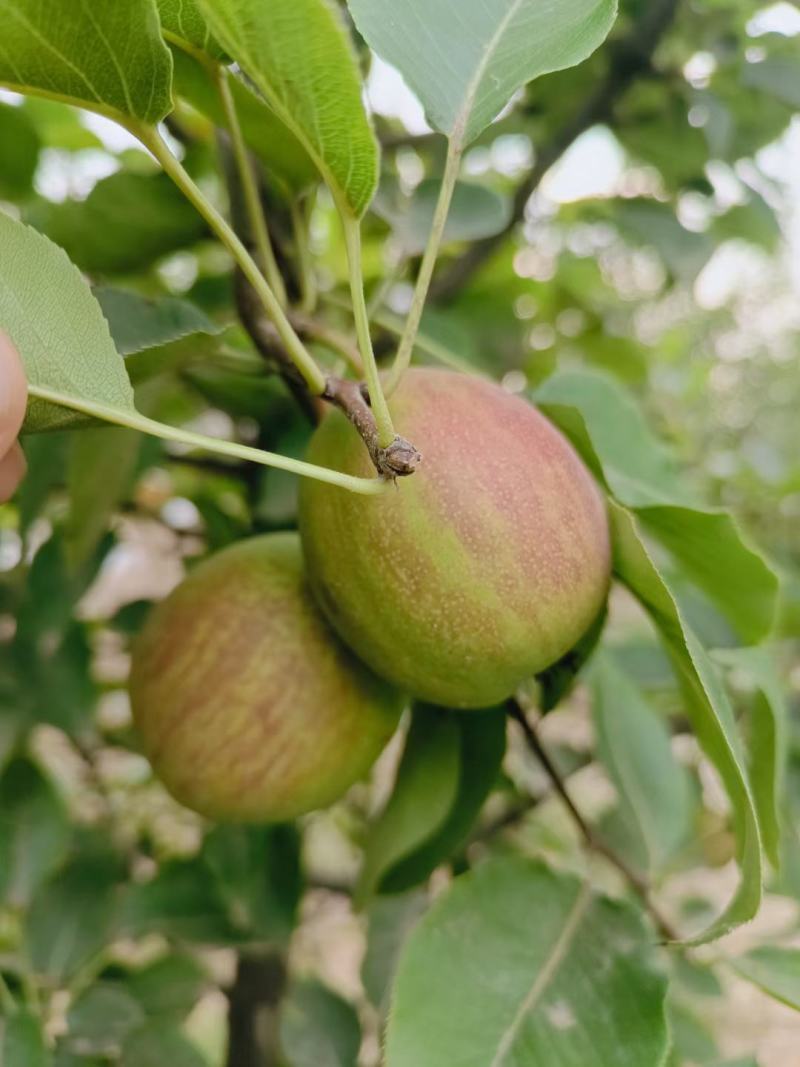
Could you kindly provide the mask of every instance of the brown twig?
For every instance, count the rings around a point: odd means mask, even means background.
[[[285,959],[276,952],[252,954],[243,951],[238,958],[235,981],[227,993],[229,1005],[229,1031],[227,1067],[280,1067],[283,1063],[279,1034],[279,1009],[286,989],[287,979]]]
[[[517,701],[512,699],[507,702],[507,713],[519,726],[530,749],[535,755],[550,779],[555,790],[570,813],[586,844],[591,851],[602,856],[618,870],[641,899],[665,941],[678,941],[679,937],[670,924],[653,902],[648,880],[629,865],[627,861],[597,835],[575,804],[558,769],[543,746],[536,730]]]
[[[434,282],[431,293],[438,301],[447,301],[455,296],[505,241],[523,219],[528,202],[549,170],[582,133],[611,116],[618,100],[639,77],[652,71],[652,59],[657,47],[675,17],[680,0],[654,0],[645,7],[645,13],[628,35],[609,45],[610,63],[606,76],[573,119],[554,134],[553,139],[539,149],[533,166],[516,190],[511,215],[505,227],[498,233],[475,243]]]

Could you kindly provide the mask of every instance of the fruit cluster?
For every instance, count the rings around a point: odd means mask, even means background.
[[[203,562],[153,613],[135,647],[131,679],[132,708],[146,753],[163,782],[180,802],[216,820],[275,822],[330,804],[366,773],[395,729],[408,697],[456,708],[486,707],[506,699],[529,677],[546,669],[574,646],[603,609],[610,575],[609,533],[603,497],[570,444],[533,406],[484,380],[447,371],[416,369],[407,374],[391,399],[393,420],[423,455],[421,468],[392,492],[365,497],[319,482],[305,481],[301,491],[299,534],[271,534],[240,543]],[[330,411],[313,436],[309,459],[351,474],[370,475],[370,460],[359,437],[342,413]]]

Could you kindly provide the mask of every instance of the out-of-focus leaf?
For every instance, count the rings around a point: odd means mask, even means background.
[[[372,826],[364,850],[364,857],[357,896],[363,902],[379,887],[383,878],[401,859],[406,858],[442,831],[455,803],[459,785],[460,736],[454,713],[423,706],[415,710],[391,796],[384,810]]]
[[[458,880],[441,896],[411,934],[397,974],[386,1040],[386,1067],[451,1067],[455,1063],[470,1067],[527,1062],[545,1048],[548,1067],[583,1067],[592,1061],[617,1067],[657,1067],[663,1063],[669,1041],[663,1007],[667,981],[656,964],[653,936],[632,907],[593,894],[588,885],[521,856],[489,860]]]
[[[733,961],[733,966],[738,974],[755,985],[768,995],[794,1009],[800,1012],[800,949],[775,946],[760,946]]]
[[[280,1028],[281,1045],[288,1067],[355,1067],[361,1043],[361,1029],[358,1017],[352,1005],[316,981],[307,980],[293,984],[281,1007]]]
[[[92,556],[106,531],[114,511],[123,498],[133,478],[141,445],[141,435],[135,431],[119,428],[93,430],[76,434],[71,442],[68,468],[69,512],[65,529],[65,549],[69,567],[77,570]]]
[[[749,747],[749,757],[751,784],[759,818],[765,851],[773,866],[780,867],[781,819],[781,807],[785,793],[787,750],[788,711],[777,665],[769,649],[765,647],[716,651],[715,658],[726,666],[745,673],[755,689],[755,698],[751,713]]]
[[[62,0],[42,5],[38,0],[0,0],[3,34],[0,46],[0,83],[17,92],[39,94],[99,112],[118,121],[135,120],[154,126],[172,110],[170,55],[160,36],[160,27],[154,0],[128,0],[123,4],[104,2],[89,7]]]
[[[198,1001],[204,988],[208,983],[208,977],[203,967],[190,956],[170,951],[168,955],[131,974],[126,980],[126,987],[141,1006],[147,1016],[151,1018],[165,1018],[179,1021],[189,1013]]]
[[[8,764],[0,779],[0,899],[8,906],[19,908],[27,906],[39,887],[64,859],[69,841],[68,815],[64,805],[53,786],[34,763],[20,756]]]
[[[47,1047],[42,1021],[26,1009],[19,1011],[7,1018],[5,1022],[0,1061],[4,1067],[51,1067],[52,1060]]]
[[[340,209],[358,218],[364,213],[376,189],[378,173],[378,147],[363,105],[361,81],[356,59],[338,10],[326,0],[272,0],[268,6],[256,0],[198,0],[216,38],[253,81],[276,114],[303,145],[331,189]]]
[[[760,247],[769,252],[774,252],[781,237],[781,229],[775,212],[759,194],[751,193],[747,203],[734,206],[713,221],[713,232],[719,242],[735,238],[742,239]]]
[[[796,55],[770,56],[757,63],[746,63],[743,67],[743,84],[773,95],[793,108],[800,108],[800,62]]]
[[[4,249],[0,269],[0,325],[13,340],[22,358],[30,384],[133,412],[133,395],[123,362],[115,350],[104,318],[86,282],[64,253],[40,234],[0,212],[0,245]],[[33,399],[29,405],[25,428],[29,430],[54,429],[75,420],[70,412]]]
[[[275,825],[267,827],[218,826],[209,834],[204,843],[203,856],[214,875],[233,922],[249,938],[260,941],[281,942],[288,938],[292,930],[302,888],[299,853],[299,838],[294,826]]]
[[[70,258],[82,270],[94,275],[110,275],[125,274],[146,268],[165,255],[193,245],[207,234],[206,223],[166,175],[120,171],[98,182],[84,201],[69,200],[59,203],[42,202],[28,213],[28,220],[64,250]]]
[[[468,716],[455,712],[454,719],[459,734],[458,785],[449,813],[437,831],[417,848],[387,870],[380,883],[380,891],[388,893],[402,892],[424,881],[438,865],[450,858],[466,839],[490,791],[497,781],[506,747],[506,716],[503,708],[472,712]],[[416,713],[421,716],[426,713],[425,707],[419,707]],[[427,709],[428,714],[435,713],[434,709]]]
[[[187,300],[166,297],[156,300],[147,298],[134,291],[101,286],[93,291],[108,322],[111,335],[118,352],[124,356],[150,348],[163,345],[197,333],[214,335],[222,332],[222,327],[214,323],[198,308]]]
[[[166,1025],[147,1025],[131,1033],[124,1047],[119,1061],[120,1067],[199,1067],[209,1067],[208,1061],[177,1027]]]
[[[144,1013],[136,1000],[120,982],[103,981],[92,986],[74,1002],[70,1009],[67,1020],[70,1041],[84,1052],[112,1054],[116,1052],[129,1033],[144,1023]]]
[[[621,200],[614,217],[624,235],[632,237],[637,244],[644,244],[655,248],[663,260],[670,273],[681,279],[692,280],[697,276],[714,251],[715,243],[709,235],[689,230],[683,226],[670,206],[653,200]]]
[[[347,0],[358,30],[378,54],[398,68],[423,104],[429,123],[458,143],[466,146],[493,120],[521,86],[546,73],[574,66],[591,54],[605,39],[617,15],[616,0],[564,0],[556,6],[544,6],[536,0],[516,0],[509,4],[488,4],[471,0],[406,0],[400,7],[391,0]]]
[[[423,890],[415,890],[408,893],[373,897],[368,907],[368,932],[367,945],[360,976],[370,1002],[384,1014],[388,1008],[388,999],[400,954],[411,930],[424,912],[428,903],[427,893]]]
[[[182,940],[211,944],[234,942],[238,940],[237,932],[230,919],[221,893],[207,865],[198,859],[165,863],[151,882],[127,885],[121,906],[120,923],[122,930],[133,937],[156,932]]]
[[[691,830],[691,792],[687,773],[674,759],[665,725],[637,687],[607,653],[597,658],[593,664],[591,676],[594,699],[593,708],[599,756],[611,776],[632,827],[641,835],[651,869],[661,870]]]
[[[248,146],[264,167],[268,178],[275,180],[281,189],[300,194],[318,180],[317,168],[301,143],[263,100],[259,97],[240,78],[230,78],[230,85],[242,131]],[[208,72],[195,58],[176,48],[174,54],[176,94],[219,127],[225,126],[225,119],[219,93]]]
[[[424,251],[431,229],[441,183],[436,179],[427,179],[420,183],[410,198],[403,196],[398,187],[383,183],[372,209],[393,227],[395,241],[406,255],[418,255]],[[466,182],[458,182],[455,187],[442,242],[474,241],[502,232],[508,224],[511,214],[511,203],[508,197],[502,196],[488,187]]]
[[[707,1024],[694,1009],[677,997],[671,997],[668,1008],[668,1015],[672,1040],[677,1063],[710,1064],[718,1060],[719,1050],[713,1035]]]
[[[117,884],[120,873],[117,858],[99,844],[83,849],[75,849],[70,864],[39,891],[27,916],[25,928],[25,940],[30,961],[37,972],[46,975],[54,982],[64,982],[109,942],[115,917]]]
[[[41,144],[39,135],[27,112],[21,108],[0,103],[0,143],[3,147],[0,153],[0,200],[23,200],[32,193],[34,176],[38,163]]]
[[[732,806],[739,848],[740,882],[724,912],[711,926],[695,939],[697,943],[712,940],[753,917],[761,902],[763,870],[760,827],[733,712],[728,696],[709,656],[683,618],[674,598],[647,552],[633,516],[617,504],[611,503],[615,574],[639,600],[652,619],[669,653],[685,696],[685,708],[701,746],[721,777]]]

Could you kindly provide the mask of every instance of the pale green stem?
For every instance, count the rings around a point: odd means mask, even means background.
[[[364,367],[371,405],[377,428],[379,445],[385,449],[392,444],[396,436],[382,387],[372,344],[369,320],[364,293],[360,225],[358,218],[342,213],[349,267],[351,296],[356,333]]]
[[[287,299],[284,281],[275,258],[253,165],[242,131],[229,81],[230,77],[227,67],[219,64],[216,71],[216,79],[236,161],[249,219],[260,261],[266,277],[281,305],[286,307]]]
[[[161,439],[175,442],[216,454],[245,460],[330,484],[363,495],[376,495],[385,491],[390,484],[379,478],[369,479],[350,475],[278,454],[235,443],[213,438],[187,430],[174,427],[148,418],[136,412],[113,408],[86,399],[69,396],[41,386],[29,385],[28,390],[30,396],[118,425],[140,431]]]
[[[459,171],[463,148],[461,140],[453,138],[449,141],[446,163],[428,242],[424,253],[416,283],[411,306],[398,350],[387,384],[387,395],[391,395],[409,366],[442,240]]]
[[[303,344],[288,319],[277,297],[243,244],[226,220],[208,200],[168,147],[155,128],[131,124],[130,129],[152,153],[165,171],[204,218],[234,258],[247,280],[256,292],[266,312],[273,323],[288,354],[302,375],[312,395],[323,395],[326,385],[325,377]]]
[[[309,226],[305,206],[296,199],[291,199],[290,210],[295,240],[301,297],[300,309],[310,315],[316,307],[318,296],[318,291],[313,262],[310,254],[309,241]]]

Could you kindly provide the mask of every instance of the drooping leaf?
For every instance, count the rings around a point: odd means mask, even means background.
[[[0,102],[0,144],[2,148],[0,155],[0,199],[13,200],[23,200],[32,193],[34,176],[38,164],[41,145],[40,136],[26,111]]]
[[[74,569],[81,568],[92,555],[108,528],[109,521],[129,486],[134,473],[141,446],[141,435],[134,431],[120,428],[93,430],[75,435],[71,442],[68,469],[69,510],[65,530],[65,548],[68,565]]]
[[[536,393],[537,403],[570,439],[585,461],[621,504],[634,509],[645,526],[674,556],[687,576],[706,594],[743,640],[749,643],[761,641],[771,630],[776,609],[779,580],[761,556],[747,544],[734,519],[725,512],[703,509],[684,488],[673,456],[653,434],[630,394],[609,376],[593,372],[565,372],[549,378]],[[737,583],[730,582],[730,573],[737,574]]]
[[[301,142],[315,162],[342,211],[360,218],[369,204],[377,186],[378,148],[361,99],[361,83],[354,53],[336,7],[327,0],[270,0],[269,5],[256,0],[198,0],[215,36],[256,85],[275,112]]]
[[[307,980],[294,983],[281,1007],[280,1026],[280,1043],[288,1067],[355,1067],[361,1043],[361,1027],[355,1010],[350,1004],[318,982]]]
[[[503,708],[473,711],[468,715],[455,713],[455,723],[459,733],[458,786],[449,814],[435,833],[386,872],[380,884],[381,892],[398,893],[421,883],[442,863],[451,858],[467,837],[490,791],[497,781],[506,747],[506,716]],[[418,715],[425,715],[425,708],[419,708]]]
[[[435,179],[427,179],[420,183],[410,198],[403,196],[398,187],[383,183],[372,209],[393,227],[395,241],[407,256],[420,255],[424,250],[430,233],[441,183]],[[507,225],[511,215],[511,201],[485,186],[467,182],[458,182],[455,187],[444,232],[443,243],[473,241],[502,232]]]
[[[122,360],[114,349],[105,319],[86,282],[64,253],[40,234],[0,212],[0,245],[4,249],[0,268],[0,325],[13,340],[22,357],[30,383],[65,395],[86,399],[133,413],[133,394]],[[29,406],[25,427],[28,431],[57,428],[74,421],[71,413],[34,399]]]
[[[594,660],[591,673],[594,718],[599,756],[611,776],[632,827],[641,836],[651,868],[661,869],[687,837],[691,827],[691,794],[687,772],[673,758],[668,731],[662,721],[630,678],[607,653]]]
[[[541,1062],[549,1067],[586,1067],[590,1062],[618,1067],[660,1067],[669,1042],[663,1008],[667,981],[657,966],[652,934],[632,907],[594,895],[586,884],[521,856],[489,860],[461,878],[441,896],[411,934],[397,974],[386,1041],[386,1067],[500,1067]]]
[[[563,0],[555,5],[536,0],[406,0],[400,5],[391,0],[347,0],[358,30],[377,53],[398,68],[423,104],[429,123],[462,146],[468,144],[492,121],[520,87],[542,75],[578,64],[595,50],[607,36],[616,16],[616,0]]]
[[[165,174],[148,174],[120,171],[98,182],[85,200],[69,200],[59,203],[41,203],[28,213],[27,220],[62,248],[78,267],[95,276],[126,274],[149,267],[168,254],[194,245],[206,235],[207,229],[201,217]]]
[[[777,665],[768,647],[720,650],[715,653],[715,658],[727,667],[745,674],[756,692],[750,718],[749,759],[751,785],[759,817],[764,847],[770,861],[777,869],[780,865],[781,819],[780,812],[783,801],[786,776],[788,711]]]
[[[34,93],[96,111],[123,122],[126,118],[155,126],[172,108],[170,55],[161,38],[159,22],[154,0],[100,0],[91,4],[76,4],[69,2],[43,3],[38,0],[0,0],[0,19],[4,28],[0,42],[0,84],[22,93]]]
[[[384,810],[372,826],[364,850],[364,856],[357,897],[364,901],[378,888],[384,876],[402,859],[407,857],[442,830],[455,804],[459,782],[460,737],[454,713],[424,706],[415,710],[392,794]]]
[[[213,37],[206,21],[195,0],[156,0],[162,30],[167,38],[183,42],[213,58],[219,58],[225,54]]]
[[[42,1020],[26,1009],[18,1011],[5,1020],[0,1060],[4,1067],[50,1067],[52,1060],[47,1047]]]
[[[791,1008],[800,1011],[800,949],[775,946],[760,946],[733,961],[734,968],[739,975],[749,981],[770,996]]]
[[[68,816],[64,804],[52,785],[37,766],[26,758],[18,757],[6,767],[0,779],[0,899],[8,906],[19,908],[26,907],[42,883],[65,857],[69,836]]]
[[[150,348],[167,344],[184,337],[199,333],[214,335],[220,333],[222,328],[210,320],[202,310],[187,300],[169,297],[150,299],[134,291],[109,287],[100,287],[93,290],[95,296],[109,325],[111,335],[118,352],[124,356]]]
[[[724,912],[709,928],[696,938],[696,942],[712,940],[755,916],[761,900],[763,871],[760,829],[754,800],[746,771],[741,742],[729,698],[712,661],[682,616],[674,598],[647,552],[632,514],[612,501],[610,508],[614,545],[614,569],[617,576],[639,600],[652,619],[670,655],[685,698],[685,709],[700,744],[720,775],[732,806],[739,847],[740,883]]]
[[[275,112],[239,77],[231,77],[229,82],[242,132],[248,146],[262,164],[267,178],[273,180],[280,190],[295,194],[303,192],[319,180],[319,173],[309,154],[291,130],[276,116]],[[177,48],[173,48],[175,94],[183,98],[194,108],[221,128],[226,124],[219,92],[207,69],[195,58]]]

